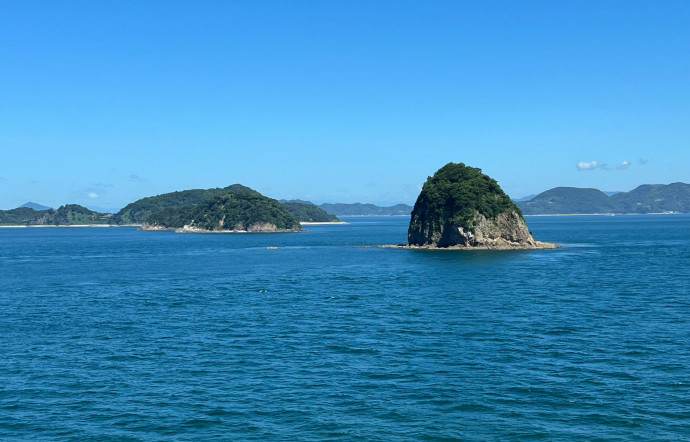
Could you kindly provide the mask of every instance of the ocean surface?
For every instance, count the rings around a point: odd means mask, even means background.
[[[380,245],[406,242],[407,217],[347,218],[348,225],[310,226],[308,232],[287,234],[182,234],[139,231],[133,228],[60,228],[0,229],[0,440],[502,440],[509,439],[690,440],[690,215],[527,217],[528,224],[537,239],[561,243],[561,249],[534,251],[431,251],[376,248]]]

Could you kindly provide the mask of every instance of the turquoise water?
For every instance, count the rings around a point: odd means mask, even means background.
[[[418,251],[368,247],[406,241],[407,218],[351,218],[349,225],[309,227],[310,232],[294,234],[210,235],[144,232],[129,228],[0,229],[0,440],[34,439],[151,440],[352,439],[375,440],[464,439],[689,439],[690,429],[690,215],[528,217],[528,224],[538,239],[562,243],[562,249],[537,251]]]

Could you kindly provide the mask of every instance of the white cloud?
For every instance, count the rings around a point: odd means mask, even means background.
[[[590,170],[595,169],[602,166],[596,161],[579,161],[576,166],[577,170],[581,171],[586,170]]]
[[[621,170],[623,170],[629,168],[631,165],[632,164],[628,161],[622,161],[617,167],[616,165],[616,169]]]
[[[88,195],[89,198],[92,199],[98,198],[98,194],[94,193],[95,192],[90,192]]]

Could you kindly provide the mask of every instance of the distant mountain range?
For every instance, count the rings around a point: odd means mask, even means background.
[[[18,207],[23,208],[29,208],[38,211],[48,210],[52,208],[36,203],[32,202],[28,202]]]
[[[354,203],[350,204],[334,203],[326,203],[319,205],[319,207],[329,213],[339,216],[387,216],[410,215],[412,211],[413,207],[405,204],[400,204],[392,206],[384,207],[371,204]]]
[[[532,199],[537,195],[533,194],[532,194],[527,196],[519,198],[512,198],[513,201],[516,202],[528,201]]]
[[[657,184],[651,185],[642,185],[629,192],[610,192],[610,196],[600,190],[591,188],[558,187],[544,192],[527,201],[515,201],[525,215],[567,214],[599,214],[618,213],[622,214],[667,213],[690,213],[690,184],[678,182],[666,185]]]

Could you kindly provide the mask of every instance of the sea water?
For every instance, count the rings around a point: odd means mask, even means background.
[[[347,218],[348,225],[308,226],[308,232],[285,234],[180,234],[121,228],[0,229],[0,440],[211,440],[279,439],[283,440],[548,439],[690,439],[690,215],[650,215],[642,216],[527,217],[536,239],[561,243],[561,249],[528,251],[439,251],[388,249],[375,246],[406,242],[407,217]]]

